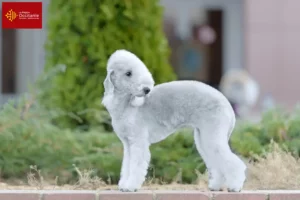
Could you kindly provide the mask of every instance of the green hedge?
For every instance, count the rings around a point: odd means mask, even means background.
[[[296,107],[292,113],[285,112],[282,108],[276,108],[267,112],[263,113],[262,120],[258,123],[254,124],[247,122],[240,123],[235,129],[233,136],[231,140],[231,144],[234,150],[238,152],[245,157],[251,157],[252,154],[260,154],[264,152],[266,147],[270,142],[272,140],[277,143],[286,148],[297,155],[300,155],[300,107],[296,105]]]
[[[41,102],[50,109],[59,108],[65,111],[77,114],[79,111],[82,121],[78,122],[76,119],[62,117],[55,121],[60,125],[73,127],[79,125],[91,125],[99,123],[97,113],[103,107],[100,105],[103,92],[103,83],[106,73],[106,62],[111,53],[118,49],[127,49],[131,51],[141,58],[148,67],[157,83],[173,80],[175,79],[175,75],[168,62],[170,50],[162,28],[162,7],[160,7],[158,0],[150,0],[136,1],[128,0],[124,1],[108,0],[83,0],[77,1],[51,0],[49,5],[48,24],[47,23],[48,38],[46,46],[47,53],[46,64],[46,73],[57,65],[62,64],[66,65],[66,70],[53,78],[47,83],[52,86],[46,94],[40,97]]]
[[[42,172],[46,179],[53,179],[58,175],[60,183],[67,183],[74,182],[78,178],[73,166],[74,163],[81,169],[94,169],[96,174],[104,180],[110,178],[112,183],[116,184],[119,178],[122,156],[122,144],[114,133],[105,131],[102,127],[96,127],[84,132],[79,129],[74,130],[68,129],[61,129],[51,123],[52,118],[69,114],[58,110],[49,112],[28,97],[24,97],[17,102],[13,101],[4,105],[0,112],[0,167],[2,179],[26,179],[26,174],[29,170],[29,165],[36,165]],[[231,138],[231,145],[234,151],[246,158],[254,158],[252,153],[263,154],[267,149],[271,140],[273,140],[293,152],[300,153],[300,111],[295,109],[294,113],[288,115],[278,109],[265,114],[261,123],[256,124],[244,123],[238,124]],[[196,170],[203,173],[205,170],[205,166],[196,149],[194,144],[192,131],[184,130],[168,137],[166,140],[151,146],[152,157],[148,176],[168,183],[173,181],[180,171],[182,175],[181,179],[183,183],[191,183],[197,180]]]
[[[62,183],[68,183],[77,180],[77,175],[74,170],[73,164],[82,169],[94,169],[96,174],[104,180],[111,179],[112,183],[117,183],[119,176],[123,152],[122,144],[114,133],[108,133],[99,127],[91,130],[87,132],[83,132],[79,130],[61,129],[51,124],[51,119],[64,114],[63,112],[55,111],[49,112],[35,103],[31,103],[30,98],[23,98],[17,103],[13,101],[4,105],[0,113],[0,150],[1,154],[0,158],[1,176],[6,179],[26,179],[26,174],[29,170],[29,165],[36,165],[47,179],[54,179],[57,175]],[[166,140],[151,147],[152,155],[152,160],[149,172],[150,177],[154,176],[161,180],[168,182],[173,180],[180,170],[184,171],[183,182],[189,182],[196,179],[195,169],[203,172],[205,168],[194,146],[191,131],[190,133],[176,134]]]

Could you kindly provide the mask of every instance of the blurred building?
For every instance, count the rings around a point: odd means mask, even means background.
[[[46,28],[44,28],[46,25],[46,14],[47,6],[50,0],[43,0],[43,29],[0,29],[0,68],[1,66],[0,75],[0,104],[5,103],[8,99],[13,98],[29,90],[29,85],[33,83],[43,69],[45,54],[44,48],[44,44],[46,40]],[[25,2],[28,0],[0,0],[0,13],[2,13],[2,2]],[[42,0],[29,0],[32,2],[39,2]],[[0,23],[3,23],[1,18]]]
[[[161,5],[165,8],[164,17],[164,27],[172,52],[170,61],[180,79],[196,79],[207,83],[217,88],[223,73],[229,69],[234,68],[245,68],[259,83],[262,96],[266,94],[273,96],[276,102],[291,108],[300,100],[300,91],[298,87],[300,81],[298,77],[300,73],[300,56],[298,56],[298,49],[300,45],[300,4],[300,0],[161,0]],[[1,68],[0,77],[0,103],[6,102],[7,98],[12,97],[28,90],[28,84],[33,82],[43,68],[45,54],[43,47],[46,37],[46,7],[50,0],[43,0],[44,14],[43,19],[45,28],[41,30],[0,30],[1,34],[0,64]]]
[[[218,88],[222,74],[230,68],[244,68],[257,80],[260,87],[260,102],[264,96],[272,96],[276,103],[291,108],[300,100],[300,91],[298,88],[300,84],[299,73],[300,75],[300,56],[298,56],[300,44],[300,0],[183,0],[161,0],[161,4],[165,7],[165,13],[164,18],[165,28],[172,50],[171,62],[180,78],[182,79],[189,78],[203,81]],[[216,33],[216,40],[211,44],[203,44],[194,33],[195,27],[203,25],[209,25]],[[193,65],[185,61],[186,53],[190,58],[194,54],[199,54],[199,59],[195,60],[193,64],[199,67],[189,67]]]

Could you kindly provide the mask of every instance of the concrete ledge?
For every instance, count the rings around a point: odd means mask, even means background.
[[[68,200],[300,200],[300,190],[284,191],[275,190],[273,191],[244,191],[240,193],[214,192],[188,191],[141,191],[133,193],[124,193],[117,191],[102,191],[80,190],[0,190],[0,200]]]

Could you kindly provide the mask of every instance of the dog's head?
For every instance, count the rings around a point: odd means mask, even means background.
[[[112,94],[116,91],[123,94],[127,94],[131,95],[132,99],[139,98],[144,98],[150,93],[154,86],[154,81],[151,74],[145,65],[137,56],[130,52],[126,50],[117,50],[112,54],[108,60],[107,67],[107,74],[106,78],[104,82],[105,94],[103,95]]]

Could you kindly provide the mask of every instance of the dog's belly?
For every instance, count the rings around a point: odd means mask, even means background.
[[[153,129],[149,131],[149,140],[151,144],[159,142],[165,139],[170,135],[176,131],[177,130],[172,130],[172,131],[165,129],[156,129],[158,130]]]
[[[148,124],[148,128],[149,140],[151,144],[156,143],[161,141],[165,139],[172,134],[177,130],[181,128],[187,126],[183,124],[176,124],[176,125],[169,122],[171,121],[167,120],[160,120],[159,122],[153,123],[153,121]]]

